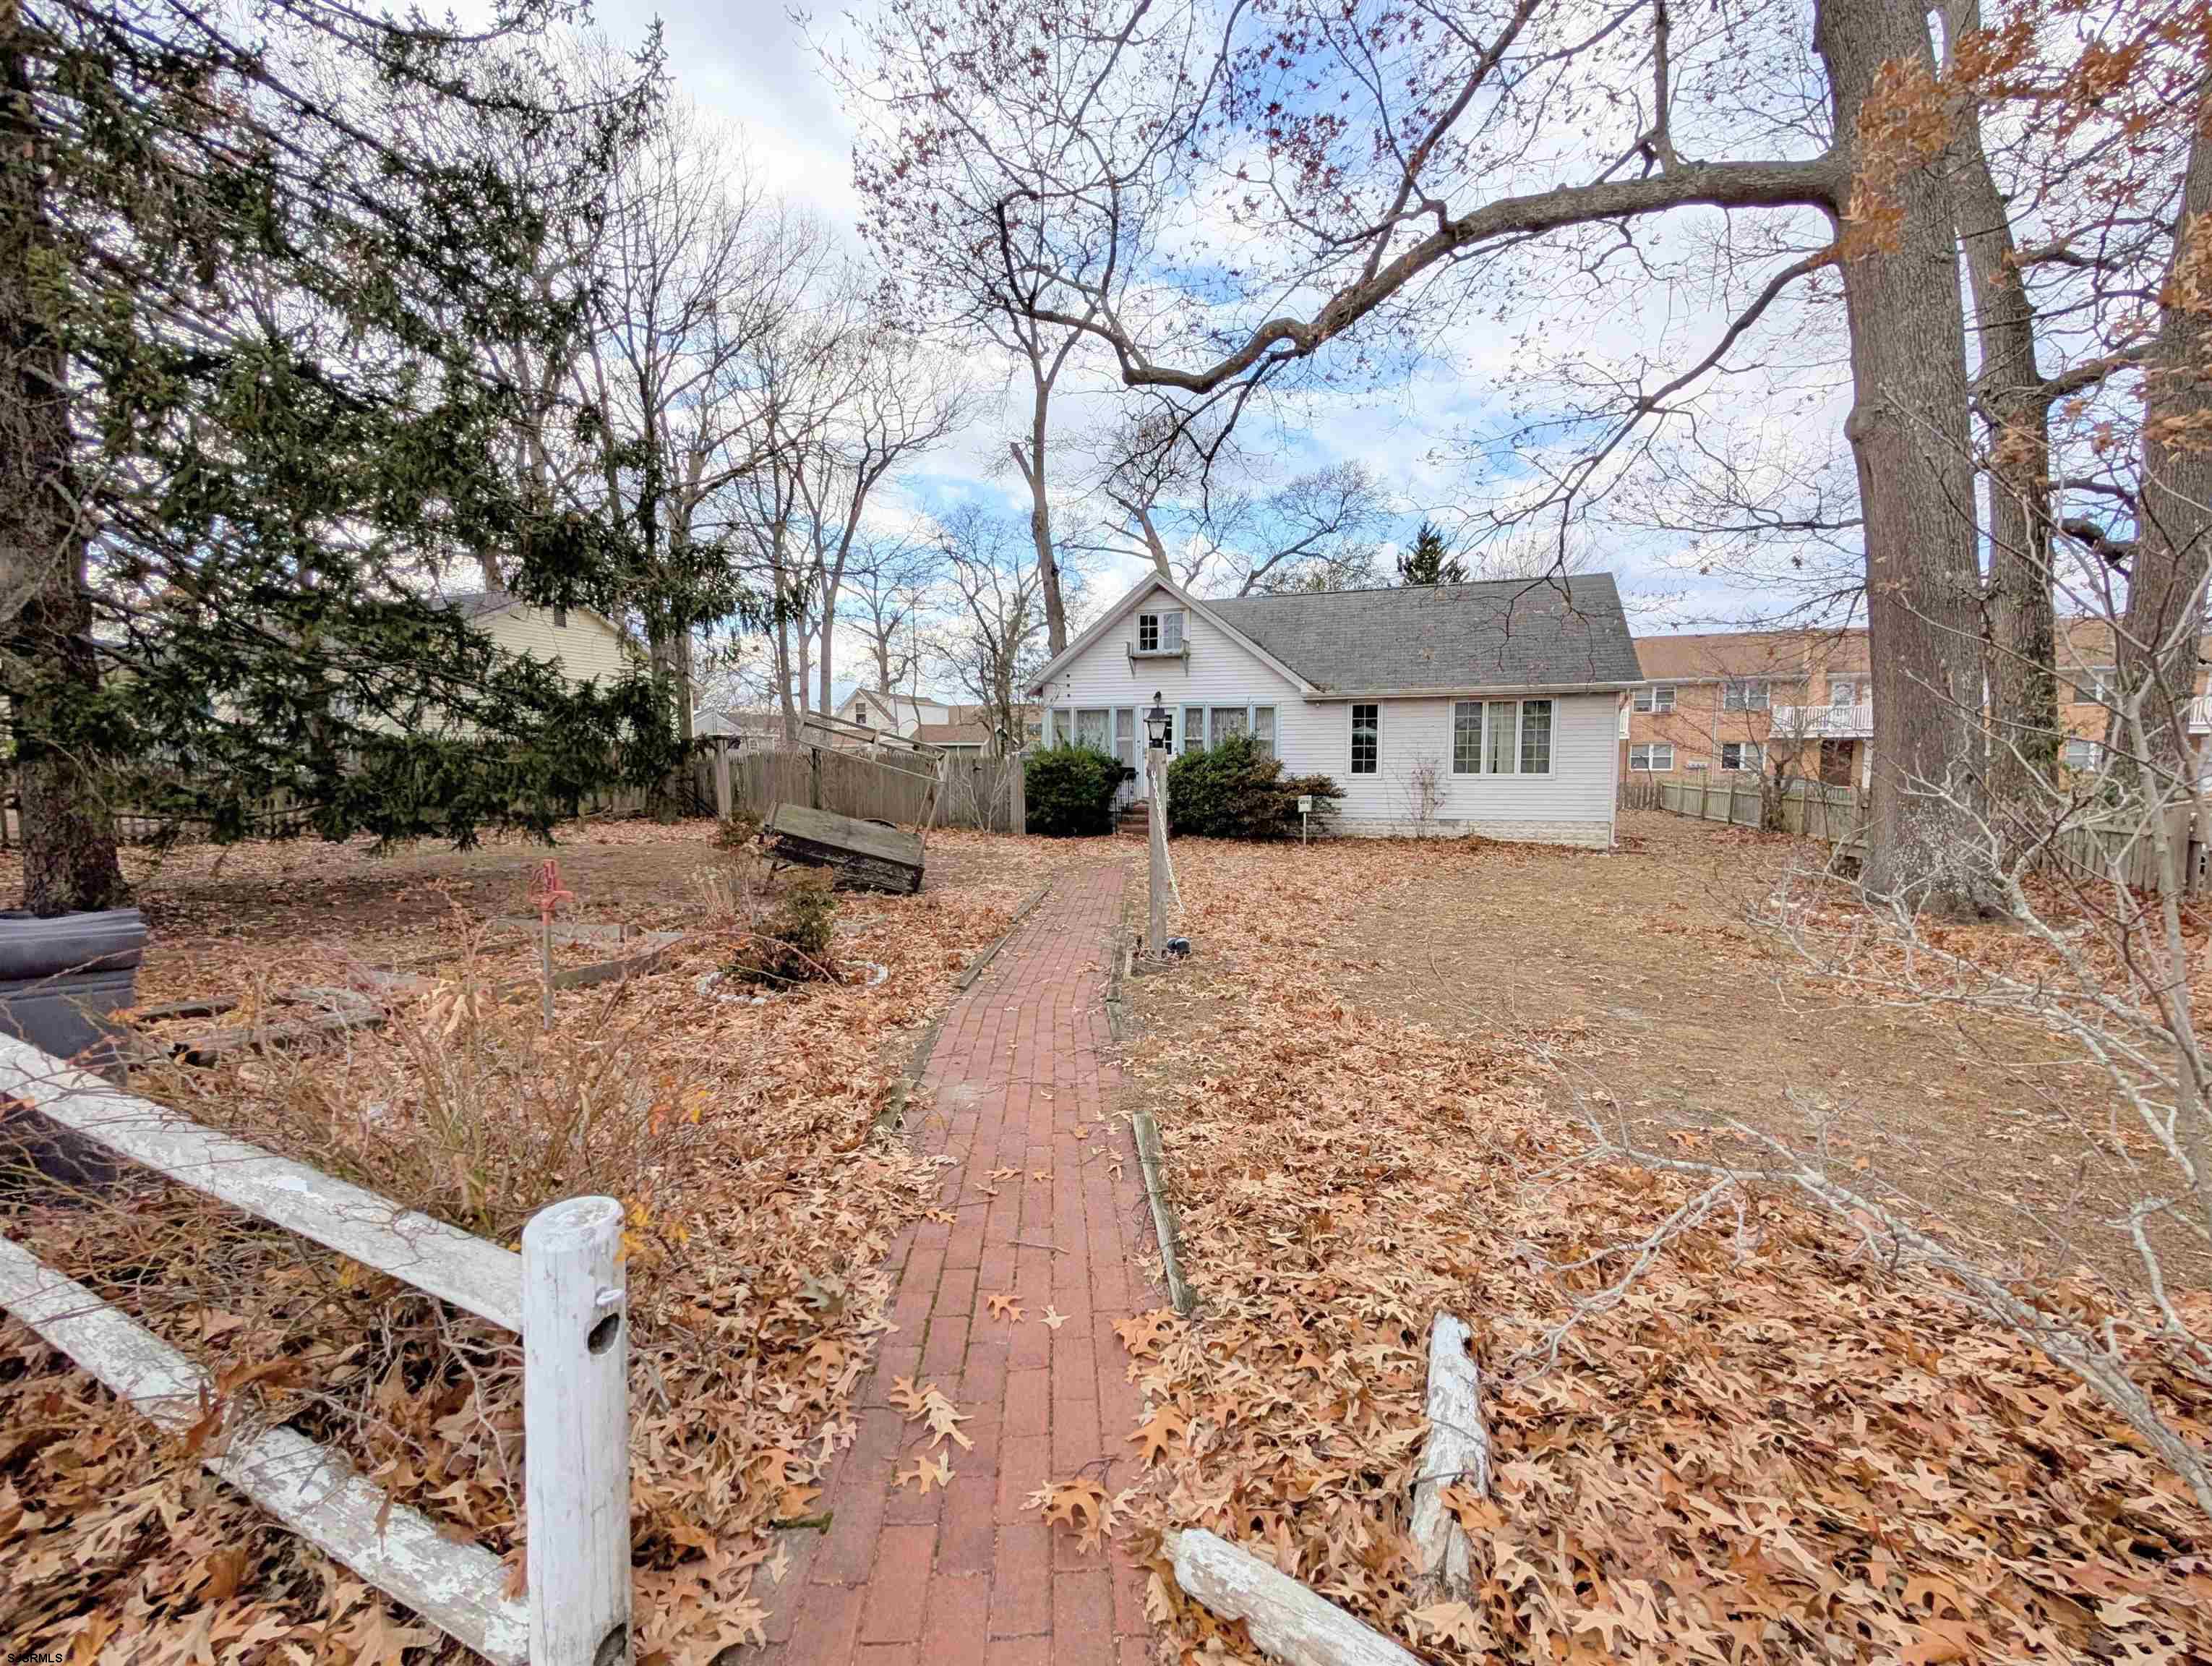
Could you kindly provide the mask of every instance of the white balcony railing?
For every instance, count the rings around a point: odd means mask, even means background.
[[[2188,702],[2186,720],[2188,732],[2193,734],[2212,733],[2212,695],[2202,695],[2193,698]]]
[[[1873,733],[1873,708],[1870,701],[1848,705],[1773,706],[1770,714],[1771,734],[1775,739],[1834,739],[1870,738]]]

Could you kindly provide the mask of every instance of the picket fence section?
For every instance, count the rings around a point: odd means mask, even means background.
[[[2062,830],[2038,856],[2036,866],[2071,884],[2121,884],[2136,890],[2152,891],[2159,885],[2160,843],[2142,816],[2116,816],[2108,820],[2082,822]],[[1676,781],[1646,776],[1622,783],[1620,808],[1657,810],[1695,818],[1756,829],[1762,824],[1759,783],[1735,779]],[[1780,800],[1784,831],[1821,841],[1850,856],[1861,853],[1870,811],[1871,793],[1853,787],[1794,782]],[[2212,843],[2206,824],[2212,812],[2185,803],[2165,810],[2165,836],[2170,847],[2180,852],[2184,890],[2193,893],[2205,885]]]
[[[343,1456],[283,1426],[258,1429],[239,1418],[201,1448],[206,1467],[372,1584],[499,1666],[611,1666],[628,1661],[631,1602],[625,1272],[619,1257],[623,1207],[610,1197],[578,1197],[548,1207],[526,1225],[520,1255],[309,1167],[200,1125],[19,1041],[0,1037],[0,1096],[23,1102],[74,1134],[520,1335],[524,1349],[527,1601],[509,1599],[501,1561],[482,1545],[457,1543],[356,1471]],[[155,1423],[182,1435],[221,1407],[206,1372],[113,1306],[0,1236],[0,1305]]]

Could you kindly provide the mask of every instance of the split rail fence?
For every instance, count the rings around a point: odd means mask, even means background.
[[[625,1273],[618,1256],[623,1213],[615,1199],[581,1196],[550,1206],[526,1223],[520,1255],[374,1194],[200,1125],[19,1041],[0,1037],[0,1097],[26,1104],[72,1134],[520,1335],[523,1347],[527,1600],[509,1599],[501,1560],[482,1545],[454,1543],[418,1511],[394,1502],[339,1453],[283,1426],[258,1428],[220,1405],[208,1374],[122,1311],[0,1236],[0,1306],[158,1425],[182,1434],[216,1408],[228,1426],[201,1449],[206,1467],[362,1578],[498,1666],[614,1666],[629,1660],[631,1598]]]
[[[2138,814],[2082,822],[2061,830],[2039,860],[2045,871],[2075,885],[2108,885],[2115,879],[2134,890],[2154,891],[2159,883],[2159,845],[2144,818]],[[1621,809],[1656,809],[1694,818],[1754,828],[1760,825],[1760,789],[1756,782],[1736,780],[1675,781],[1647,777],[1622,783],[1619,802]],[[1781,800],[1784,831],[1820,840],[1850,855],[1861,852],[1870,811],[1871,793],[1850,787],[1796,781]],[[2194,892],[2205,886],[2212,849],[2212,809],[2183,803],[2165,809],[2165,836],[2171,848],[2181,849],[2185,891]]]

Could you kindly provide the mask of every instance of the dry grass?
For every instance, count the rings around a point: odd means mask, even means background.
[[[948,1000],[952,978],[1066,853],[1022,841],[957,833],[932,838],[928,887],[917,897],[842,897],[830,956],[838,980],[757,998],[700,985],[728,957],[739,920],[710,912],[730,861],[697,826],[610,836],[562,858],[589,916],[697,932],[666,970],[635,982],[560,994],[554,1031],[540,1034],[536,995],[501,1004],[491,987],[531,959],[522,939],[483,939],[484,919],[516,911],[539,850],[416,854],[393,860],[301,845],[171,860],[145,889],[157,935],[145,982],[164,994],[250,995],[280,982],[341,983],[353,964],[482,943],[485,952],[438,965],[435,986],[376,1030],[313,1053],[238,1056],[211,1070],[162,1069],[133,1085],[191,1114],[506,1243],[543,1202],[591,1190],[624,1201],[633,1320],[633,1517],[641,1652],[703,1663],[757,1624],[755,1581],[775,1572],[769,1522],[809,1513],[816,1476],[853,1430],[848,1399],[886,1323],[883,1254],[932,1193],[903,1141],[871,1139],[871,1124],[918,1031]],[[512,1558],[520,1556],[520,1354],[511,1337],[169,1185],[137,1177],[93,1208],[20,1201],[0,1206],[0,1226],[208,1364],[240,1398],[345,1448],[401,1499]],[[88,1662],[377,1660],[394,1616],[352,1578],[275,1528],[21,1329],[0,1325],[0,1631],[15,1649],[64,1649]],[[417,1661],[454,1652],[426,1633]]]
[[[1164,1437],[1151,1489],[1128,1502],[1145,1528],[1200,1523],[1245,1544],[1435,1661],[2185,1661],[2212,1652],[2212,1525],[2094,1395],[2014,1337],[1970,1322],[1931,1284],[1856,1260],[1843,1233],[1781,1196],[1692,1229],[1643,1279],[1609,1298],[1626,1257],[1689,1194],[1641,1171],[1584,1166],[1559,1073],[1607,1068],[1631,1035],[1642,1078],[1665,1079],[1644,1037],[1601,1017],[1660,963],[1613,961],[1574,934],[1596,906],[1627,913],[1638,894],[1590,857],[1493,847],[1338,844],[1306,852],[1185,842],[1176,854],[1195,961],[1136,984],[1135,1087],[1159,1116],[1200,1312],[1137,1335],[1150,1430]],[[1475,1589],[1459,1604],[1414,1591],[1404,1542],[1421,1438],[1427,1327],[1442,1308],[1474,1327],[1499,1468],[1494,1498],[1460,1501],[1474,1546]],[[2112,1324],[2171,1414],[2203,1436],[2212,1396],[2142,1344],[2137,1313],[2084,1277],[2046,1284],[2043,1299]],[[1459,904],[1522,927],[1469,934],[1439,968],[1449,1025],[1373,995],[1411,983],[1437,939],[1412,927]],[[1249,1657],[1245,1639],[1162,1584],[1154,1602],[1187,1646]],[[1662,1023],[1676,998],[1655,987],[1632,1004]],[[1557,934],[1543,941],[1526,918],[1547,898]],[[2212,1324],[2212,1299],[2185,1298],[2198,1325]],[[1577,955],[1609,981],[1573,976]]]

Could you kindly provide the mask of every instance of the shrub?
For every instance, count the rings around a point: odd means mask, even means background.
[[[747,849],[757,842],[763,826],[762,818],[743,806],[734,806],[729,816],[718,821],[714,839],[717,848],[733,851]]]
[[[1271,839],[1297,836],[1301,829],[1297,798],[1309,793],[1315,799],[1314,821],[1316,830],[1325,830],[1342,791],[1328,775],[1283,776],[1283,764],[1247,736],[1233,736],[1206,751],[1186,753],[1170,764],[1168,800],[1170,834],[1245,839]]]
[[[1064,745],[1030,751],[1024,763],[1027,831],[1048,836],[1074,836],[1103,834],[1111,831],[1111,805],[1124,768],[1115,758],[1094,748],[1079,745]]]
[[[836,904],[833,891],[833,876],[824,871],[793,873],[775,903],[739,937],[728,974],[748,982],[784,984],[835,977],[828,953],[833,939]]]

